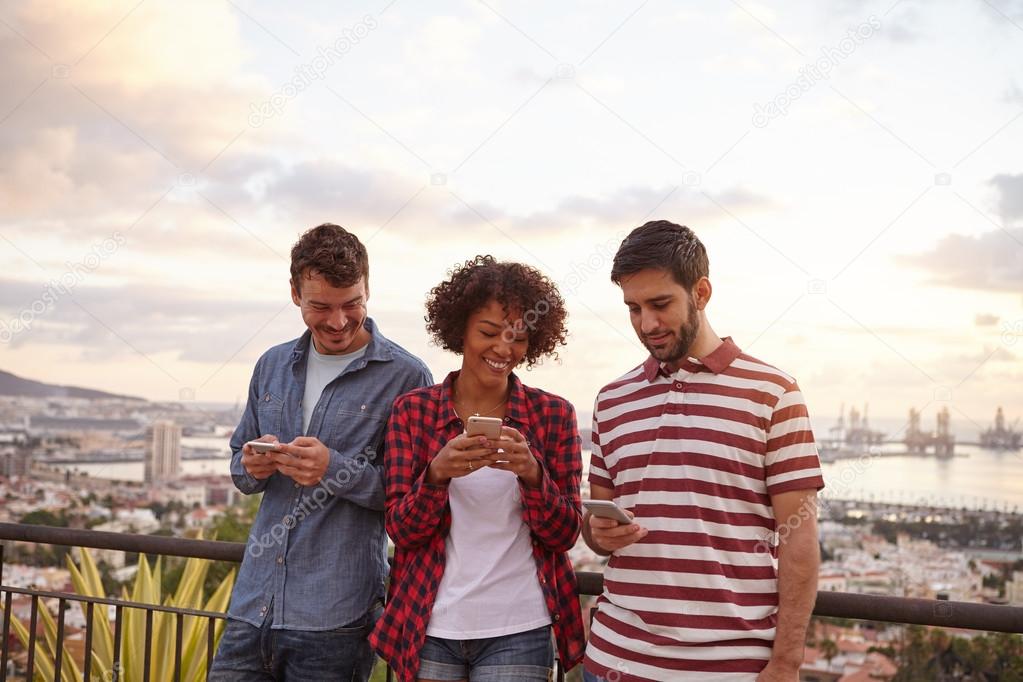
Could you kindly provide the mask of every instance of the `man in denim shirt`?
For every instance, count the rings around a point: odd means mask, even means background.
[[[379,614],[387,568],[381,450],[384,427],[394,400],[408,391],[433,384],[432,374],[420,360],[384,337],[368,315],[368,254],[358,238],[336,225],[323,224],[306,232],[291,250],[291,293],[308,329],[299,339],[269,349],[256,363],[245,412],[232,438],[231,475],[242,494],[264,493],[231,600],[228,623],[212,668],[211,680],[368,680],[375,658],[365,639]],[[274,451],[261,455],[245,444],[251,440],[279,443]]]

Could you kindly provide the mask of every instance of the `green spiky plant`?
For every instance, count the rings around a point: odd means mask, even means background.
[[[158,558],[153,566],[141,555],[132,589],[122,588],[122,600],[212,612],[224,612],[228,604],[235,576],[233,569],[208,599],[203,602],[203,586],[211,561],[192,558],[187,560],[182,576],[174,593],[165,597],[161,593],[162,559]],[[121,657],[118,680],[143,680],[145,636],[145,611],[125,607],[122,611]],[[154,682],[171,682],[174,671],[176,618],[174,614],[154,612],[152,625],[150,679]],[[207,618],[184,616],[180,678],[186,682],[200,682],[205,679]],[[108,681],[114,679],[114,637],[106,606],[98,605],[94,608],[91,680]],[[55,619],[45,606],[38,611],[43,624],[43,636],[36,641],[34,678],[40,682],[53,680],[57,629]],[[82,596],[106,598],[98,570],[90,553],[83,547],[79,566],[68,557],[67,561],[75,591]],[[61,682],[83,682],[83,674],[64,646],[62,656]],[[23,646],[28,647],[29,630],[15,617],[10,622]],[[215,628],[214,648],[222,633],[225,621],[217,619]]]

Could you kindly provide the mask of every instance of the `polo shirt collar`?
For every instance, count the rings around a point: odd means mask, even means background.
[[[729,367],[742,352],[730,337],[725,337],[716,349],[701,359],[687,358],[681,362],[680,368],[690,372],[699,372],[708,369],[715,374],[719,374]],[[651,355],[646,360],[643,365],[644,376],[648,382],[652,382],[659,376],[670,376],[672,372],[665,363],[659,361]]]
[[[514,372],[509,375],[509,397],[506,407],[506,422],[514,422],[523,426],[528,424],[528,416],[526,396],[524,386]],[[453,392],[453,383],[460,373],[459,369],[449,373],[441,385],[441,423],[446,426],[460,420],[454,405]]]

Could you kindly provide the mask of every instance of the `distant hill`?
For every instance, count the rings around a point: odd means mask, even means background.
[[[22,378],[8,372],[0,371],[0,395],[42,398],[55,397],[64,397],[88,399],[120,399],[144,401],[144,399],[132,396],[119,395],[91,389],[68,386],[53,385]]]

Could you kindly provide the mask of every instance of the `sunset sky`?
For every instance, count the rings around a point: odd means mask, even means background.
[[[372,256],[370,312],[386,335],[422,357],[440,378],[458,359],[428,344],[422,318],[425,293],[456,263],[483,252],[536,265],[560,283],[570,308],[570,343],[555,361],[522,376],[527,382],[566,396],[587,414],[598,389],[645,358],[608,271],[623,234],[649,219],[664,218],[692,227],[709,248],[714,296],[708,311],[712,325],[746,351],[796,376],[817,415],[835,415],[841,403],[869,403],[872,416],[899,418],[915,405],[932,425],[934,411],[947,404],[958,427],[986,426],[1000,403],[1012,420],[1023,414],[1023,8],[1021,0],[829,2],[438,2],[281,3],[237,1],[0,2],[0,368],[30,378],[169,400],[234,401],[245,393],[253,363],[264,350],[304,330],[288,294],[288,251],[300,232],[320,222],[338,222],[362,237]]]

